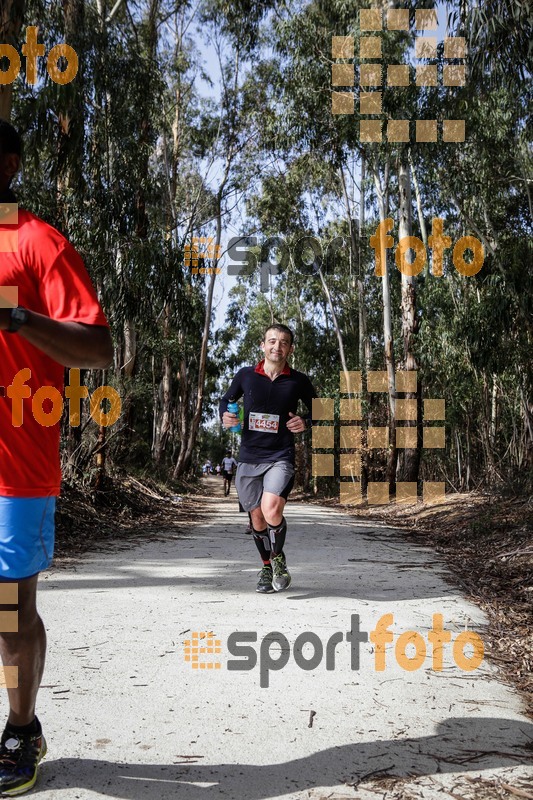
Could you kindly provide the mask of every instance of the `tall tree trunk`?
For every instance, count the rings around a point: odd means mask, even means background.
[[[403,353],[403,369],[412,371],[417,369],[417,363],[414,351],[414,338],[418,329],[418,322],[416,314],[416,278],[401,272],[401,302]],[[401,155],[398,166],[399,202],[399,227],[398,236],[400,241],[404,238],[412,235],[411,187],[408,167],[404,159]],[[420,461],[420,433],[417,420],[408,420],[402,424],[406,427],[417,427],[417,448],[401,448],[400,471],[401,480],[414,482],[418,480]],[[418,380],[417,392],[404,394],[405,399],[416,400],[419,406],[420,384]]]
[[[165,236],[169,251],[172,251],[173,237],[177,229],[177,218],[176,199],[178,187],[181,149],[181,116],[183,100],[181,86],[181,73],[178,72],[175,94],[174,115],[171,128],[172,136],[172,145],[169,159],[166,137],[163,138],[167,175],[168,199],[166,206],[167,218]],[[152,450],[152,458],[157,464],[161,463],[167,443],[172,431],[173,409],[172,374],[172,360],[171,353],[165,350],[162,361],[158,391],[154,393],[153,414],[154,418]],[[187,371],[185,360],[185,351],[182,349],[180,368],[178,375],[178,384],[177,427],[180,433],[180,444],[186,440],[187,430],[189,391]],[[171,333],[171,318],[172,308],[167,302],[163,310],[163,340],[167,341]],[[174,42],[174,56],[177,62],[182,50],[182,36],[181,29]],[[178,331],[178,339],[184,348],[183,331]]]
[[[152,456],[154,461],[159,464],[162,459],[171,430],[172,410],[172,375],[171,360],[168,352],[165,353],[162,360],[162,376],[159,386],[159,390],[154,398],[154,433],[152,449]],[[164,340],[168,340],[170,329],[170,306],[166,303],[164,311],[163,334]]]
[[[185,452],[187,443],[188,433],[188,427],[190,415],[190,379],[188,365],[186,358],[185,351],[184,334],[180,331],[178,337],[181,347],[181,352],[179,369],[178,374],[178,414],[177,427],[179,435],[180,447],[178,458],[179,463],[181,454]]]
[[[495,456],[491,434],[492,420],[491,422],[492,410],[492,401],[493,395],[491,383],[487,373],[484,369],[482,372],[483,392],[483,407],[480,428],[481,439],[485,457],[485,471],[488,475],[490,483],[495,481],[497,475]]]
[[[524,464],[526,468],[530,470],[533,465],[533,401],[524,391],[520,386],[520,406],[523,423],[523,435],[525,455],[524,456]]]
[[[58,121],[58,146],[56,203],[62,231],[68,236],[70,232],[69,209],[72,213],[72,200],[83,196],[84,181],[83,177],[84,147],[83,63],[80,59],[80,66],[75,80],[70,84],[63,86],[59,96],[57,117]],[[65,39],[80,55],[84,50],[83,38],[84,22],[84,0],[64,0],[63,5]],[[75,466],[77,453],[79,455],[82,436],[82,425],[74,427],[69,424],[66,433],[66,445],[69,456],[69,468]]]
[[[395,403],[396,393],[394,344],[392,326],[390,279],[387,254],[388,250],[384,248],[381,255],[383,265],[382,288],[383,314],[384,348],[384,353],[387,375],[389,403],[389,423],[390,443],[391,447],[387,465],[387,480],[392,493],[394,490],[397,456],[395,432],[396,424],[396,408]],[[387,157],[384,174],[384,181],[382,185],[378,167],[375,161],[373,165],[373,176],[378,199],[380,222],[384,222],[388,215],[388,185],[390,165],[389,157]]]
[[[216,228],[214,258],[210,261],[212,269],[207,293],[204,323],[200,350],[196,396],[192,418],[188,427],[187,438],[180,441],[180,450],[173,473],[173,477],[177,478],[186,473],[190,467],[202,417],[207,361],[207,353],[210,334],[213,299],[213,295],[221,248],[222,226],[222,208],[227,184],[235,155],[235,124],[239,112],[231,98],[236,98],[238,94],[240,67],[240,54],[238,46],[235,51],[235,60],[231,96],[228,92],[228,87],[224,83],[224,103],[226,107],[225,112],[228,118],[229,134],[227,145],[225,149],[225,167],[216,196]],[[225,73],[220,63],[223,80]]]
[[[210,330],[214,288],[216,277],[216,266],[218,262],[218,257],[213,260],[213,270],[210,279],[206,301],[206,306],[203,331],[200,352],[196,398],[195,406],[192,418],[188,427],[186,439],[181,441],[180,452],[173,473],[174,480],[186,473],[190,466],[202,417],[207,359],[207,353]],[[219,205],[219,212],[217,218],[216,249],[215,253],[219,252],[221,237],[221,213]]]
[[[321,268],[320,267],[318,272],[331,316],[334,329],[338,344],[339,352],[339,356],[342,368],[344,372],[348,371],[345,353],[343,337],[339,326],[330,291]]]
[[[361,158],[359,206],[359,234],[357,267],[358,267],[357,281],[359,324],[358,336],[359,350],[359,368],[366,378],[362,382],[362,386],[366,389],[366,379],[371,366],[372,349],[370,339],[368,335],[367,314],[365,292],[364,293],[366,263],[363,263],[365,250],[363,246],[363,241],[365,234],[365,193],[366,171],[366,155],[362,151]],[[367,492],[369,476],[369,460],[368,451],[365,447],[361,461],[361,492]],[[366,424],[370,425],[370,418]]]
[[[364,252],[363,242],[365,233],[365,194],[366,172],[366,158],[364,152],[361,157],[360,192],[359,227],[359,233],[358,274],[357,280],[359,313],[359,368],[367,374],[370,368],[372,355],[372,347],[368,332],[366,301],[364,290],[364,279],[366,267],[363,256]]]
[[[58,177],[57,183],[58,191],[57,204],[64,229],[68,232],[68,213],[70,196],[75,191],[77,196],[82,195],[84,186],[83,164],[84,142],[84,115],[83,59],[80,59],[80,65],[75,80],[63,87],[59,94],[58,109],[58,165],[57,169]],[[76,52],[81,54],[85,51],[84,33],[84,15],[85,9],[84,0],[63,0],[65,39]]]
[[[420,229],[423,243],[427,251],[428,241],[427,229],[423,212],[422,201],[414,163],[412,157],[411,150],[409,150],[408,156],[415,194]],[[427,263],[425,270],[429,272],[429,267]]]
[[[492,374],[492,387],[491,410],[490,437],[490,445],[494,453],[496,446],[497,416],[497,405],[498,391],[497,378],[496,374]]]
[[[95,459],[96,463],[96,473],[94,481],[94,488],[95,492],[101,491],[105,488],[107,449],[107,427],[101,424],[98,431],[97,446]],[[102,370],[102,384],[104,384],[106,379],[106,371]]]
[[[25,0],[4,0],[0,5],[0,41],[4,44],[10,44],[16,48],[21,30],[25,9]],[[0,119],[9,120],[11,115],[13,83],[0,85]]]
[[[350,236],[350,244],[353,263],[357,265],[357,275],[356,280],[358,299],[358,327],[359,349],[359,369],[367,368],[370,361],[370,344],[367,329],[367,318],[362,275],[361,243],[364,224],[364,190],[363,185],[365,174],[365,163],[363,154],[361,162],[361,177],[359,219],[359,241],[357,241],[344,172],[342,165],[339,170]]]
[[[233,155],[231,148],[227,155],[225,171],[218,190],[216,201],[217,205],[216,228],[214,257],[211,261],[212,272],[210,278],[207,295],[203,331],[200,352],[196,397],[196,401],[192,419],[188,428],[186,440],[182,439],[180,445],[180,452],[173,473],[175,479],[186,473],[189,469],[201,421],[205,388],[205,380],[207,361],[207,354],[211,325],[211,319],[214,289],[218,266],[222,232],[222,201],[232,162]]]
[[[122,430],[120,436],[121,446],[125,451],[129,448],[135,421],[135,404],[132,389],[136,365],[137,345],[136,329],[134,320],[126,318],[123,323],[122,329],[123,335],[120,350],[124,362],[119,364],[119,370],[120,392],[123,399],[122,406]],[[123,273],[124,257],[120,244],[116,249],[115,266],[117,276],[120,281],[125,280]]]
[[[135,221],[135,236],[141,242],[146,242],[148,235],[148,218],[146,210],[146,199],[145,186],[148,180],[149,164],[149,153],[148,146],[151,127],[150,110],[150,93],[141,94],[139,106],[138,147],[141,154],[133,212]],[[124,353],[125,362],[124,366],[125,388],[122,411],[124,425],[123,430],[123,437],[127,446],[135,426],[136,406],[131,389],[137,366],[137,340],[135,318],[129,314],[125,319],[123,325]],[[156,60],[157,42],[157,21],[161,0],[149,0],[147,16],[142,26],[141,49],[144,62],[151,65]]]

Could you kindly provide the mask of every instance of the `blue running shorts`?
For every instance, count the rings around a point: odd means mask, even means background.
[[[0,580],[19,580],[33,576],[50,565],[53,558],[55,525],[54,520],[56,500],[55,496],[32,498],[8,497],[0,496]]]

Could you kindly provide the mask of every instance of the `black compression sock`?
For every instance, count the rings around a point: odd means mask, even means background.
[[[42,731],[41,725],[37,717],[34,717],[34,720],[30,723],[26,725],[22,726],[17,726],[7,721],[6,730],[15,734],[23,735],[24,734],[40,734]]]
[[[253,530],[253,536],[256,546],[263,561],[265,563],[270,561],[270,544],[268,534],[268,530],[266,529],[263,531],[257,531]]]
[[[269,535],[271,544],[271,549],[274,556],[281,554],[284,546],[287,529],[287,524],[284,516],[280,525],[278,526],[272,526],[267,521]]]

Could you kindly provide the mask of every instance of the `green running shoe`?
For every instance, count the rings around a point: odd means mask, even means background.
[[[273,570],[273,574],[272,585],[275,591],[281,591],[289,587],[291,580],[290,574],[287,568],[285,556],[280,554],[272,558]]]
[[[42,732],[38,734],[17,734],[6,728],[3,733],[0,742],[0,796],[14,796],[25,793],[34,787],[37,777],[38,764],[45,757],[47,750],[46,742]]]
[[[272,583],[273,573],[272,567],[269,565],[265,565],[262,569],[259,574],[259,579],[258,583],[256,587],[256,591],[260,593],[270,593],[274,591]]]

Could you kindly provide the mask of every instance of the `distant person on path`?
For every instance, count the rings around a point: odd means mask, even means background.
[[[238,465],[236,460],[232,457],[232,451],[228,450],[225,457],[222,460],[221,468],[224,479],[224,495],[228,496],[230,493],[232,479],[234,472]]]
[[[236,488],[242,508],[251,513],[254,540],[263,563],[256,592],[265,593],[286,589],[290,585],[291,579],[283,549],[286,536],[287,526],[283,513],[286,501],[294,484],[295,435],[301,433],[311,422],[312,399],[317,396],[310,380],[306,375],[291,368],[286,361],[294,350],[294,335],[286,325],[272,324],[266,331],[261,343],[264,359],[257,365],[242,368],[235,376],[228,390],[220,401],[219,411],[223,426],[227,429],[239,423],[237,416],[226,411],[229,400],[244,397],[244,416],[239,461],[236,476]],[[305,417],[298,416],[296,412],[300,399],[309,411]]]
[[[17,286],[19,307],[0,309],[0,468],[0,587],[5,592],[12,582],[18,583],[18,632],[0,633],[0,652],[4,666],[18,667],[18,688],[8,688],[9,716],[0,741],[0,794],[8,796],[25,793],[35,785],[39,763],[46,753],[46,743],[34,708],[45,662],[46,638],[44,626],[36,608],[36,591],[39,572],[49,566],[53,557],[55,500],[60,490],[59,423],[46,427],[33,414],[32,399],[41,386],[63,393],[64,367],[105,368],[112,362],[113,348],[108,325],[80,256],[59,232],[29,212],[18,208],[18,221],[0,219],[0,229],[4,243],[12,237],[13,246],[9,252],[0,251],[0,286]],[[22,144],[17,131],[7,122],[0,120],[0,204],[18,202],[9,187],[20,163]],[[49,414],[51,401],[42,399],[42,411]]]

